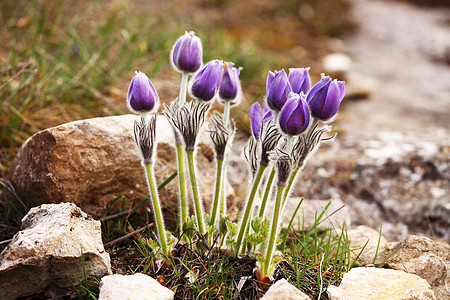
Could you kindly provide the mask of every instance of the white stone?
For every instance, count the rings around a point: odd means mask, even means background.
[[[264,296],[260,300],[311,300],[308,296],[291,284],[285,279],[281,279],[271,286]]]
[[[374,268],[354,268],[345,274],[339,287],[330,285],[327,290],[328,295],[331,300],[358,300],[362,299],[367,300],[421,300],[436,299],[434,293],[431,289],[429,284],[423,279],[416,275],[410,274],[400,271],[388,269]]]
[[[343,53],[333,53],[328,55],[323,58],[323,66],[326,72],[347,72],[351,69],[352,63],[352,62],[351,58],[347,55]]]
[[[46,297],[52,298],[74,292],[69,279],[74,285],[78,284],[77,276],[82,279],[85,271],[88,278],[111,274],[109,254],[104,249],[101,236],[101,222],[93,219],[72,203],[62,203],[60,204],[45,204],[31,209],[22,220],[21,230],[14,236],[12,242],[0,253],[0,290],[4,291],[1,299],[12,299],[44,292]],[[84,271],[83,269],[82,256],[84,260]]]
[[[384,249],[389,242],[382,234],[380,238],[380,232],[364,225],[361,225],[348,231],[347,234],[348,239],[350,248],[352,251],[352,253],[355,257],[359,255],[358,260],[364,264],[373,264],[375,256],[375,254],[379,255]]]
[[[156,280],[149,276],[141,273],[137,273],[132,275],[119,275],[117,274],[103,277],[100,284],[100,291],[99,300],[121,300],[125,299],[130,300],[172,300],[174,297],[174,292],[163,286]]]

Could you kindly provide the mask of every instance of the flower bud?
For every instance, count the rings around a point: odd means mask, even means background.
[[[201,67],[202,61],[202,47],[201,40],[192,32],[187,32],[176,41],[172,50],[171,55],[171,61],[174,68],[178,71],[183,72],[187,72],[192,73],[197,71]]]
[[[158,104],[159,100],[158,95],[153,85],[145,74],[141,72],[137,72],[131,82],[128,90],[127,99],[127,103],[130,111],[137,113],[144,112],[148,112],[154,109]]]
[[[250,111],[250,116],[252,132],[256,140],[259,141],[260,139],[261,134],[263,125],[265,124],[274,118],[274,112],[264,107],[264,110],[262,110],[260,105],[257,101],[251,106]]]
[[[281,129],[285,133],[291,135],[298,135],[305,131],[308,127],[310,120],[310,112],[303,93],[299,95],[291,92],[288,99],[286,103],[283,107],[279,115],[278,121]]]
[[[310,82],[309,73],[308,73],[310,68],[308,67],[306,68],[293,68],[289,69],[289,74],[288,79],[294,93],[300,94],[300,92],[302,92],[306,94],[309,92],[310,88]]]
[[[231,104],[236,104],[240,102],[241,95],[242,93],[239,78],[240,72],[243,68],[235,68],[233,63],[229,62],[224,63],[225,68],[222,77],[219,88],[219,99],[226,101],[231,101]]]
[[[283,70],[274,73],[270,71],[267,78],[266,85],[267,103],[270,108],[275,111],[280,111],[283,106],[286,102],[289,94],[292,90],[291,86],[289,82],[285,71]]]
[[[223,69],[223,62],[218,60],[213,60],[208,63],[204,68],[199,71],[191,81],[190,88],[190,93],[193,98],[197,98],[205,101],[209,101],[213,99],[218,89]]]
[[[345,94],[345,86],[343,81],[331,80],[330,76],[325,76],[313,87],[307,97],[307,101],[311,111],[312,116],[325,122],[335,116],[339,108],[341,102]]]

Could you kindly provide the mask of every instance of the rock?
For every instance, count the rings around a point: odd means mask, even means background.
[[[428,238],[415,236],[412,235],[401,241],[396,243],[390,243],[377,259],[377,264],[386,261],[385,266],[396,270],[400,270],[417,275],[426,280],[430,285],[435,294],[437,299],[450,299],[450,247],[448,243],[434,241]]]
[[[110,260],[109,255],[104,249],[101,236],[101,222],[93,219],[72,203],[62,203],[60,204],[44,204],[38,207],[32,208],[22,220],[21,228],[7,247],[0,253],[0,289],[2,293],[2,299],[13,299],[42,293],[47,299],[76,293],[70,284],[78,285],[77,276],[83,280],[84,271],[88,279],[111,274]],[[84,258],[84,270],[82,260]]]
[[[118,196],[125,195],[127,209],[138,204],[149,194],[144,170],[141,165],[138,151],[133,139],[133,122],[139,118],[135,114],[91,119],[72,122],[38,132],[25,142],[20,149],[11,166],[8,178],[14,186],[19,197],[31,207],[45,203],[73,202],[80,205],[88,213],[96,217],[100,216],[108,205]],[[157,123],[157,159],[154,166],[157,184],[161,184],[166,179],[176,170],[175,151],[172,128],[164,116],[159,116]],[[205,210],[208,211],[209,201],[213,196],[215,173],[210,171],[215,169],[214,155],[209,147],[209,138],[204,134],[197,151],[198,179],[205,204]],[[164,208],[163,212],[167,228],[174,228],[178,207],[177,198],[178,184],[175,178],[159,192]],[[117,201],[112,209],[119,209],[122,201]],[[227,196],[232,199],[233,191],[229,186]]]
[[[339,287],[330,285],[327,290],[330,300],[357,300],[361,299],[370,300],[417,300],[436,299],[433,292],[430,288],[430,285],[423,279],[418,276],[395,270],[375,268],[360,268],[352,268],[348,273],[344,274],[342,281]]]
[[[344,73],[348,72],[351,68],[352,62],[351,58],[347,55],[343,53],[331,53],[333,54],[329,54],[323,58],[322,63],[325,72],[328,73],[344,72]]]
[[[380,238],[380,232],[364,225],[361,225],[357,227],[348,231],[347,233],[349,245],[353,252],[352,252],[355,257],[359,255],[358,261],[360,261],[363,265],[372,264],[374,263],[375,254],[379,255],[388,243],[388,241],[382,234]]]
[[[100,283],[100,291],[99,300],[119,300],[123,299],[136,300],[172,300],[174,297],[174,292],[163,286],[156,280],[149,276],[141,273],[137,273],[132,275],[119,275],[117,274],[103,277]]]
[[[285,279],[281,279],[274,283],[269,289],[261,299],[262,300],[311,300],[308,296],[291,284]]]
[[[312,200],[304,199],[294,219],[292,228],[296,229],[307,230],[312,227],[316,220],[330,201],[328,200]],[[344,224],[346,227],[350,226],[351,222],[349,211],[341,200],[337,199],[333,199],[330,205],[321,219],[318,228],[326,229],[334,226],[339,231]],[[296,198],[290,198],[287,202],[283,212],[282,223],[283,228],[287,228],[298,204],[301,200],[301,198],[294,197]],[[267,206],[266,212],[272,212],[273,210],[274,201],[270,201]]]

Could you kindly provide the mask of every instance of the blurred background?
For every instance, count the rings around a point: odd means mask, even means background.
[[[382,218],[393,224],[391,236],[397,238],[416,231],[445,238],[450,237],[449,163],[450,57],[450,3],[445,0],[413,0],[409,1],[379,0],[244,0],[177,0],[155,1],[95,0],[57,1],[2,0],[0,6],[0,176],[4,177],[21,144],[30,136],[40,130],[78,119],[127,113],[125,102],[128,85],[136,70],[145,72],[153,82],[163,102],[168,103],[178,95],[180,76],[170,67],[169,54],[173,44],[185,31],[194,31],[203,41],[204,62],[214,59],[231,61],[244,68],[241,77],[245,100],[238,109],[231,111],[241,131],[249,132],[247,113],[253,101],[263,101],[267,71],[310,66],[312,81],[317,81],[322,71],[347,82],[347,95],[334,129],[339,133],[337,147],[328,149],[325,145],[323,154],[318,156],[318,167],[335,157],[322,174],[312,167],[310,178],[318,178],[317,182],[299,186],[297,193],[321,198],[338,197],[357,203],[355,210],[361,214],[355,225],[369,219],[362,212],[371,211],[373,202],[382,216],[373,215],[374,222]],[[419,220],[396,220],[398,216],[408,215],[407,210],[397,211],[405,196],[409,199],[416,198],[427,202],[417,206]],[[383,159],[381,163],[369,166],[377,172],[371,182],[353,182],[367,173],[358,157],[373,161]],[[399,182],[400,188],[383,190],[378,183],[386,176]],[[320,188],[320,178],[334,178],[329,188]],[[423,217],[424,207],[430,210],[430,214]],[[424,182],[424,186],[417,190],[412,189]],[[422,159],[417,163],[410,154]],[[388,196],[395,192],[400,198]]]

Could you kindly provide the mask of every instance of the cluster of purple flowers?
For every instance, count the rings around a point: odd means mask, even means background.
[[[325,76],[311,88],[309,73],[309,68],[291,68],[288,76],[284,70],[272,72],[270,70],[266,82],[266,98],[267,106],[278,115],[278,123],[279,127],[285,134],[292,135],[299,135],[304,132],[310,124],[311,117],[315,118],[324,122],[330,121],[336,115],[345,94],[345,89],[343,81],[332,80],[329,76]],[[251,113],[251,123],[255,138],[258,139],[259,132],[253,128],[261,128],[261,117],[256,113]],[[253,106],[260,106],[256,102]]]
[[[311,87],[309,72],[310,68],[290,68],[288,75],[285,70],[269,72],[266,81],[266,93],[264,110],[259,103],[254,103],[250,109],[251,126],[253,135],[245,152],[252,168],[253,178],[252,186],[238,230],[234,230],[236,239],[229,233],[231,247],[237,254],[243,245],[249,222],[254,198],[261,182],[266,184],[259,215],[262,221],[264,215],[265,203],[269,197],[275,170],[270,164],[270,160],[276,160],[276,168],[278,175],[277,192],[269,243],[266,247],[266,253],[263,274],[267,274],[275,244],[279,221],[286,200],[297,173],[302,167],[307,157],[321,141],[322,134],[330,130],[330,126],[318,127],[318,122],[329,123],[334,118],[345,95],[345,84],[322,74],[321,80]],[[232,62],[213,60],[203,65],[202,60],[203,52],[200,39],[192,32],[187,32],[175,42],[170,56],[173,67],[183,75],[179,98],[174,100],[164,113],[173,126],[177,138],[183,139],[185,150],[181,149],[183,142],[177,143],[178,170],[180,182],[184,181],[184,162],[186,156],[188,165],[198,230],[203,235],[208,235],[208,242],[212,247],[214,230],[220,202],[220,214],[224,217],[225,206],[222,162],[226,162],[225,149],[234,132],[233,125],[228,122],[230,106],[238,104],[242,97],[241,85],[239,79],[241,68],[236,68]],[[195,177],[194,154],[197,134],[205,119],[206,114],[215,98],[224,106],[223,115],[215,112],[211,119],[211,137],[215,145],[216,157],[218,164],[215,195],[209,221],[209,229],[205,227],[202,204]],[[144,114],[140,123],[135,125],[135,134],[136,142],[142,152],[144,164],[147,168],[149,180],[153,178],[152,159],[155,138],[156,116],[147,125],[145,117],[146,113],[157,111],[159,100],[155,87],[144,73],[138,72],[131,81],[128,91],[127,102],[131,111]],[[166,241],[161,211],[155,217],[157,221],[159,238],[164,254],[168,254],[169,245]],[[181,218],[179,228],[183,228],[188,216],[185,190],[180,183],[180,195]],[[155,182],[149,185],[155,210],[160,211]],[[273,170],[268,179],[263,180],[264,170],[269,167]],[[187,85],[190,96],[197,101],[185,102]],[[192,78],[188,86],[188,75]]]

